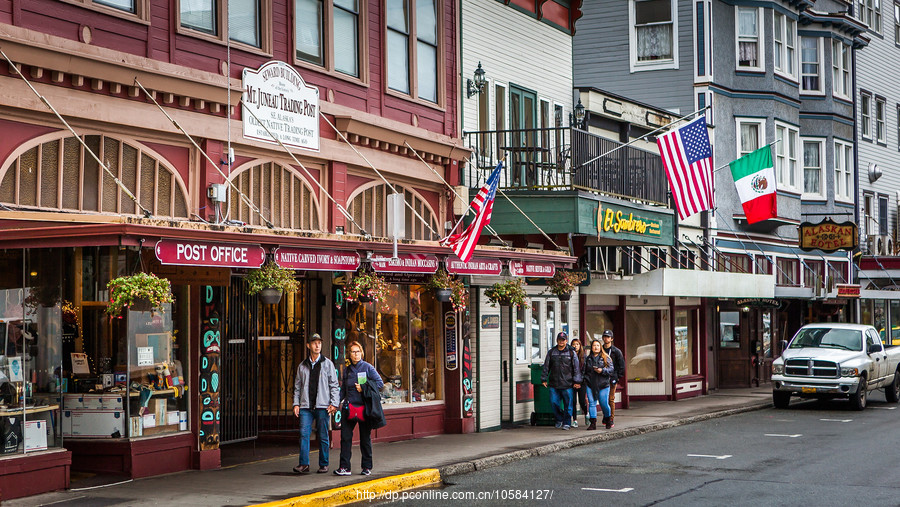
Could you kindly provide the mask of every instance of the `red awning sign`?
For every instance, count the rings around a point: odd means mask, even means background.
[[[551,263],[523,261],[510,261],[510,271],[513,276],[522,277],[553,277],[555,273],[555,265]]]
[[[447,259],[446,263],[448,272],[452,274],[469,275],[491,275],[495,276],[500,274],[502,269],[502,262],[496,259],[474,258],[467,263],[462,262],[459,258],[453,257]]]
[[[258,245],[219,243],[199,242],[163,239],[157,242],[155,249],[155,254],[160,263],[166,265],[175,265],[219,267],[259,268],[265,260],[265,250]]]
[[[401,254],[395,259],[376,261],[370,262],[375,272],[412,273],[434,274],[437,270],[439,261],[437,257],[433,255],[419,254]]]
[[[286,247],[278,247],[275,252],[275,262],[280,266],[287,269],[321,271],[355,271],[361,264],[359,253],[352,251],[305,249]]]

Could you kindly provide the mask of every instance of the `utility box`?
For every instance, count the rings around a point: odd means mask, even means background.
[[[406,235],[405,227],[406,223],[404,194],[400,193],[394,193],[387,196],[387,237],[393,239],[403,239]]]

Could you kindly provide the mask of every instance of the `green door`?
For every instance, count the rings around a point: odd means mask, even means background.
[[[512,187],[533,187],[537,185],[537,178],[535,161],[537,154],[537,99],[536,92],[519,87],[515,85],[510,85],[510,110],[509,114],[510,122],[509,142],[507,147],[508,157],[508,167],[511,171]]]

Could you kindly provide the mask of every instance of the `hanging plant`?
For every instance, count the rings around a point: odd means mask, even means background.
[[[248,285],[247,292],[252,295],[258,293],[263,303],[270,304],[278,303],[285,292],[290,293],[296,292],[299,288],[300,284],[294,277],[294,271],[280,266],[273,262],[268,262],[259,269],[251,271],[246,280]]]
[[[555,295],[561,300],[568,300],[574,288],[584,281],[586,277],[585,273],[577,271],[562,270],[558,270],[548,283],[548,290]]]
[[[110,295],[110,300],[106,311],[111,316],[119,316],[125,308],[135,309],[135,305],[139,308],[146,306],[149,310],[161,308],[163,304],[174,302],[169,280],[145,273],[138,273],[134,275],[119,277],[110,281],[107,285]]]
[[[387,302],[387,299],[390,293],[390,286],[381,276],[374,272],[362,271],[358,271],[353,277],[348,284],[345,291],[344,296],[346,300],[354,301],[358,301],[363,303],[377,300],[382,311],[388,311],[390,308]]]
[[[485,295],[488,299],[492,306],[496,307],[497,303],[503,306],[509,306],[513,305],[528,308],[529,306],[526,300],[527,296],[523,286],[523,281],[520,279],[511,279],[506,281],[496,283],[491,287],[485,291]]]
[[[462,281],[453,277],[445,269],[439,269],[430,279],[428,283],[428,287],[434,289],[438,300],[443,302],[450,301],[455,311],[459,312],[465,310],[467,306],[468,293]]]

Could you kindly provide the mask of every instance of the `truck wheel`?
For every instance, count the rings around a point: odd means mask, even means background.
[[[850,399],[851,405],[854,410],[860,411],[866,409],[867,397],[867,391],[868,389],[866,377],[861,377],[857,391],[850,395]]]
[[[887,401],[891,403],[897,403],[900,399],[900,368],[895,372],[893,380],[891,384],[885,388],[885,396]]]
[[[775,408],[780,409],[784,409],[788,408],[790,401],[791,396],[790,392],[778,391],[773,391],[773,401]]]

